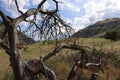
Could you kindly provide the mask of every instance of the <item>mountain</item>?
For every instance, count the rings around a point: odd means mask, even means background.
[[[20,41],[20,43],[25,44],[30,44],[35,42],[35,40],[29,37],[25,34],[18,31],[18,37]],[[1,21],[0,24],[0,39],[1,37],[4,32],[5,28],[4,23],[3,25]],[[7,34],[5,37],[5,40],[9,40],[7,38]]]
[[[105,32],[111,30],[120,30],[120,18],[110,18],[112,19],[108,19],[101,21],[96,22],[96,23],[89,26],[81,30],[80,30],[73,35],[73,37],[94,37],[98,36],[96,37],[104,35]]]

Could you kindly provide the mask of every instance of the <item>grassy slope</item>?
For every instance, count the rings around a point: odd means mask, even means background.
[[[72,57],[76,58],[80,55],[76,53],[78,52],[76,52],[69,50],[63,50],[61,51],[60,51],[58,55],[57,55],[51,59],[48,59],[50,60],[44,63],[50,67],[50,68],[54,70],[59,79],[60,79],[64,80],[67,76],[71,69],[73,65],[74,61]],[[79,39],[77,43],[81,45],[93,47],[94,45],[99,48],[101,47],[99,46],[103,46],[103,50],[107,53],[110,52],[114,52],[115,54],[119,54],[120,50],[120,41],[114,42],[109,41],[109,40],[97,38],[81,38],[83,39]],[[24,60],[29,60],[37,58],[39,58],[39,56],[43,56],[48,53],[54,49],[53,43],[51,44],[46,44],[38,43],[34,43],[36,44],[29,45],[27,51],[22,51]],[[0,50],[0,73],[1,77],[0,75],[0,80],[9,80],[11,79],[7,79],[6,76],[8,76],[8,78],[11,71],[10,67],[8,67],[9,65],[9,56],[6,55],[3,50]],[[110,68],[110,73],[111,71],[110,75],[109,73],[111,80],[115,80],[115,78],[117,78],[120,71],[119,69],[120,67],[116,67],[113,65],[117,63],[114,61],[111,60],[113,59],[107,59],[105,60],[110,61],[108,65]],[[105,80],[103,78],[107,77],[106,76],[106,75],[100,72],[101,80]],[[84,73],[85,74],[90,74],[90,71],[85,70]],[[118,55],[117,60],[120,61],[120,57]],[[108,58],[110,57],[111,58],[111,56],[108,56]]]
[[[119,27],[120,23],[120,18],[110,18],[112,19],[108,19],[96,22],[95,24],[90,25],[87,27],[81,30],[80,30],[73,35],[73,37],[91,37],[98,36],[96,37],[103,36],[106,31],[115,30],[120,30],[120,25]]]

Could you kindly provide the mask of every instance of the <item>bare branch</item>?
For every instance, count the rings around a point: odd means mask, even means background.
[[[42,0],[42,1],[38,6],[38,10],[39,8],[40,13],[44,14],[48,14],[51,15],[57,12],[58,10],[58,1],[54,0],[52,1],[55,2],[56,6],[56,8],[55,9],[50,11],[46,10],[45,11],[41,9],[43,8],[41,8],[42,6],[47,0]]]
[[[42,0],[38,6],[39,9],[41,9],[42,5],[48,0]]]
[[[10,22],[10,21],[4,13],[0,10],[0,15],[2,18],[4,23],[6,23]]]
[[[83,60],[80,60],[76,61],[76,62],[71,70],[67,79],[68,80],[74,80],[77,73],[79,69],[79,68],[83,68],[81,69],[92,66],[99,68],[98,69],[103,71],[101,61],[101,59],[99,63],[87,63],[87,62]],[[82,55],[81,57],[83,57]],[[85,59],[87,59],[86,57]]]
[[[14,23],[17,24],[18,24],[23,21],[26,21],[26,17],[27,18],[30,16],[35,14],[39,12],[38,9],[33,8],[31,9],[30,9],[23,14],[12,21],[13,25]],[[17,25],[16,24],[16,26],[17,26]]]
[[[47,76],[49,80],[56,80],[56,76],[52,70],[51,70],[42,63],[41,60],[28,62],[26,65],[25,70],[25,75],[23,71],[24,71],[23,68],[21,55],[20,48],[18,48],[19,43],[20,45],[18,38],[18,33],[17,28],[20,22],[24,21],[28,21],[26,19],[31,16],[33,15],[34,16],[33,20],[29,20],[30,24],[31,24],[29,28],[28,26],[28,29],[33,29],[32,32],[33,34],[38,31],[40,31],[40,34],[47,39],[52,38],[58,39],[58,36],[63,37],[63,35],[67,36],[67,37],[71,35],[73,29],[67,23],[63,21],[57,13],[58,9],[58,1],[54,0],[52,0],[55,4],[55,9],[53,10],[46,10],[42,9],[42,7],[47,0],[42,0],[38,6],[38,8],[34,8],[28,9],[24,14],[19,8],[19,4],[18,6],[17,0],[15,0],[15,2],[18,12],[22,15],[14,19],[12,19],[7,16],[0,10],[0,15],[2,18],[7,30],[9,43],[9,47],[8,47],[1,42],[0,41],[0,46],[4,49],[5,49],[8,54],[9,56],[10,54],[10,58],[12,69],[13,69],[14,77],[17,80],[24,80],[24,76],[23,75],[31,77],[37,75],[39,73],[41,73],[45,75],[46,78]],[[54,50],[50,53],[44,57],[43,56],[43,61],[45,61],[49,59],[51,57],[57,53],[62,49],[64,48],[67,49],[79,50],[80,51],[84,50],[83,46],[71,45],[61,45],[63,46],[59,46]],[[37,22],[36,17],[39,13],[42,16],[40,20],[40,21]],[[4,31],[3,37],[5,36],[6,32],[6,30]],[[64,31],[64,32],[62,31],[63,29]],[[9,48],[10,46],[10,50]]]
[[[1,13],[1,16],[5,16],[1,18],[4,18],[2,23],[0,23],[0,26],[5,28],[4,29],[3,31],[4,31],[1,37],[2,40],[5,36],[7,32],[7,27],[6,26],[10,21],[14,20],[12,18],[6,15],[1,11],[0,15]],[[7,23],[3,21],[7,21],[8,23],[6,24]]]
[[[73,67],[69,74],[69,75],[67,79],[68,80],[74,80],[75,77],[79,69],[79,67],[81,63],[81,61],[79,60],[77,61],[76,62]]]
[[[37,33],[40,37],[40,39],[45,40],[50,40],[54,39],[54,40],[67,38],[73,34],[74,32],[74,30],[70,27],[72,26],[70,26],[66,23],[60,18],[59,17],[57,14],[51,15],[49,15],[45,14],[47,15],[42,15],[42,18],[41,16],[39,21],[36,20],[38,19],[34,19],[37,17],[35,17],[31,20],[30,21],[30,25],[25,31],[25,32],[30,31],[31,31],[31,35],[36,35]]]
[[[62,45],[60,46],[59,46],[56,48],[50,53],[44,57],[43,58],[43,62],[47,60],[58,53],[59,51],[65,48],[66,49],[79,50],[80,51],[85,49],[83,48],[90,48],[86,46],[71,45]]]
[[[18,0],[15,0],[15,2],[18,12],[20,12],[22,15],[23,13],[19,8],[17,1]]]

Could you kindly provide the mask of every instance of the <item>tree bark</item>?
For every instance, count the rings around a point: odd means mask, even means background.
[[[77,73],[79,69],[80,64],[81,66],[81,61],[79,60],[77,61],[76,62],[73,67],[69,74],[68,78],[66,79],[69,80],[74,80]]]
[[[10,50],[9,54],[10,58],[10,63],[11,61],[10,65],[12,66],[14,76],[14,80],[24,80],[23,70],[22,63],[21,53],[19,48],[17,47],[19,44],[17,30],[17,25],[18,23],[17,24],[15,20],[17,19],[12,20],[8,18],[10,17],[7,17],[0,9],[0,15],[3,20],[3,22],[4,24],[7,29],[6,29],[8,34],[9,44]],[[16,21],[18,22],[20,21]]]
[[[17,31],[15,26],[7,26],[8,30],[7,28],[9,42],[10,48],[10,60],[14,75],[14,80],[24,80],[23,74],[22,61],[21,57],[21,53],[19,49],[17,47],[19,44],[18,38]]]
[[[41,74],[45,76],[47,80],[57,80],[56,76],[53,70],[52,70],[43,64],[44,63],[40,61],[42,60],[31,60],[33,61],[29,61],[26,66],[25,73],[25,80],[32,80],[32,78],[41,73]]]

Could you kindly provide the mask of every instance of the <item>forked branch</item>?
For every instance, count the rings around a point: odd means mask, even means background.
[[[23,13],[19,8],[19,6],[17,0],[15,0],[15,2],[18,12],[20,12],[22,15]]]

